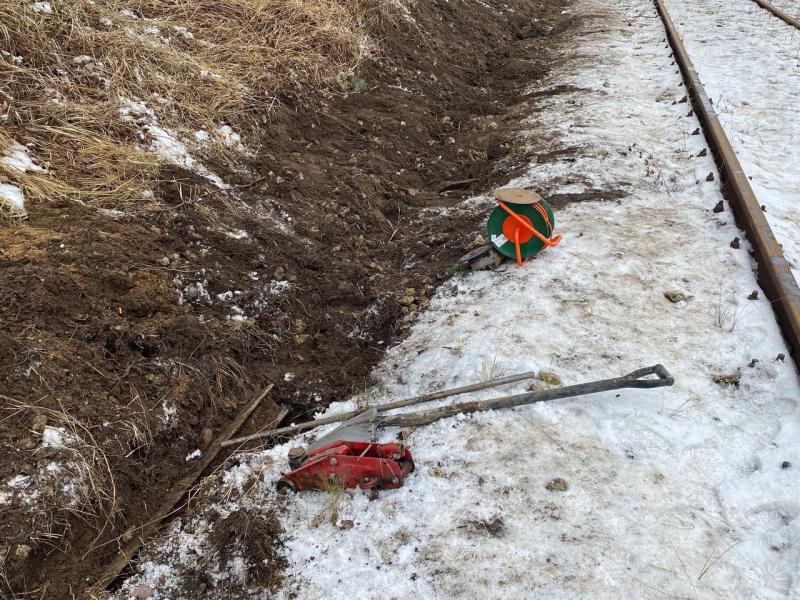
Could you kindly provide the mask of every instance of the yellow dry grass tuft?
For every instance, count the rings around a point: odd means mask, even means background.
[[[68,199],[100,207],[140,209],[147,206],[164,157],[153,152],[150,143],[164,131],[180,140],[189,140],[197,129],[211,132],[228,123],[255,137],[260,121],[285,93],[301,94],[321,86],[332,86],[338,77],[351,75],[370,50],[367,24],[392,13],[387,0],[118,0],[52,0],[48,5],[26,0],[0,0],[0,155],[15,143],[24,145],[43,171],[22,173],[0,163],[0,182],[22,186],[27,199]],[[204,152],[211,155],[238,151],[210,142]]]

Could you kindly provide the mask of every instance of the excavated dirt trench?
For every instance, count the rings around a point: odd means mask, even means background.
[[[406,19],[377,24],[380,53],[357,73],[367,85],[365,91],[286,98],[266,116],[259,150],[246,176],[218,164],[213,167],[234,183],[237,200],[223,203],[208,196],[197,176],[177,168],[165,169],[160,193],[166,209],[136,218],[116,218],[76,204],[42,203],[29,207],[30,216],[21,226],[0,228],[0,392],[5,409],[0,422],[0,479],[33,475],[68,451],[41,445],[42,426],[63,424],[58,415],[70,416],[106,463],[114,493],[108,511],[72,511],[55,503],[35,512],[23,505],[4,506],[0,518],[0,552],[4,553],[5,593],[50,598],[79,597],[113,555],[125,531],[147,520],[170,485],[187,470],[186,454],[207,444],[261,386],[274,381],[273,401],[290,408],[290,418],[302,418],[368,384],[369,371],[436,287],[455,270],[454,259],[468,251],[484,217],[459,208],[444,214],[433,210],[505,182],[532,157],[517,135],[519,121],[528,114],[523,91],[559,63],[547,40],[571,27],[566,0],[511,0],[495,7],[474,0],[419,1]],[[268,408],[248,422],[246,430],[260,429],[271,413]]]

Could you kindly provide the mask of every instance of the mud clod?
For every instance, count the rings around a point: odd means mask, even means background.
[[[568,490],[568,485],[566,481],[562,478],[555,478],[549,481],[548,481],[545,487],[548,491],[564,492]]]
[[[684,301],[688,300],[687,295],[682,292],[674,290],[664,292],[664,297],[672,303],[675,304]]]
[[[490,537],[501,537],[505,532],[505,525],[503,519],[498,516],[488,520],[470,520],[459,526],[460,528],[464,529],[473,534],[484,535]]]

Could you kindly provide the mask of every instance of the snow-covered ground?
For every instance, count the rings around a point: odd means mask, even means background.
[[[290,444],[247,456],[223,476],[212,510],[173,527],[172,535],[148,551],[123,594],[142,586],[156,598],[183,597],[180,575],[203,563],[217,582],[242,578],[248,558],[242,556],[237,569],[214,570],[214,547],[206,542],[218,521],[237,509],[278,515],[285,531],[283,551],[289,563],[283,598],[799,598],[800,476],[800,386],[794,364],[775,358],[788,353],[763,292],[754,300],[746,299],[757,287],[746,241],[736,250],[729,242],[743,237],[727,207],[721,214],[711,210],[721,198],[712,158],[696,156],[706,147],[690,107],[650,0],[578,0],[571,8],[581,20],[581,32],[564,40],[565,65],[547,82],[562,93],[537,99],[532,108],[530,143],[543,152],[573,147],[575,160],[537,165],[515,183],[552,193],[608,189],[610,200],[576,203],[556,212],[557,230],[565,235],[561,245],[525,265],[457,277],[441,288],[404,343],[390,350],[375,375],[383,383],[360,397],[331,407],[332,412],[527,370],[549,371],[568,384],[619,375],[660,361],[675,375],[675,387],[646,391],[630,390],[445,420],[406,434],[418,467],[401,490],[382,492],[375,502],[359,491],[344,495],[335,524],[317,517],[330,508],[330,494],[306,493],[280,499],[273,491]],[[620,201],[611,199],[616,189],[627,193]],[[524,383],[502,391],[523,391]]]
[[[800,192],[800,122],[797,118],[797,109],[800,102],[800,32],[749,0],[666,0],[667,7],[709,95],[713,100],[723,126],[748,176],[756,196],[766,208],[766,216],[784,252],[796,278],[800,279],[800,207],[796,201]],[[800,3],[775,0],[772,4],[794,15],[800,8]]]

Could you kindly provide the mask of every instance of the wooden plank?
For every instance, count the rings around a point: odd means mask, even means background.
[[[194,468],[172,486],[167,493],[164,502],[149,520],[136,528],[135,537],[126,542],[112,562],[97,579],[93,587],[97,589],[105,588],[115,580],[130,562],[149,538],[153,536],[167,517],[178,510],[179,504],[202,474],[217,457],[222,448],[222,444],[236,433],[273,388],[275,384],[270,384],[230,422],[220,434],[203,453],[200,461]],[[282,407],[277,417],[267,427],[272,428],[278,425],[288,412],[288,408]]]

